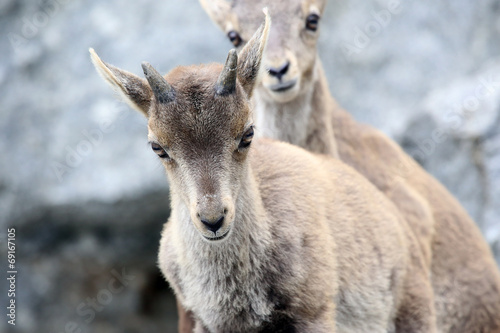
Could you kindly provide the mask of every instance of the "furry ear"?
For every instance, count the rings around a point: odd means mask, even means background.
[[[315,3],[319,10],[321,14],[323,14],[325,9],[326,3],[327,5],[327,0],[317,0],[316,3]]]
[[[91,47],[89,50],[93,64],[100,75],[115,91],[119,93],[124,100],[133,108],[139,111],[147,117],[150,106],[151,105],[152,91],[146,80],[126,71],[125,71],[103,62]]]
[[[321,16],[324,12],[326,4],[327,4],[327,0],[312,0],[305,3],[304,4],[303,9],[307,14],[308,10],[311,13],[315,13]]]
[[[214,23],[215,23],[225,32],[227,22],[231,12],[231,3],[226,0],[199,0],[200,4],[207,13]]]
[[[265,21],[254,34],[252,37],[240,52],[238,56],[238,78],[249,98],[252,96],[253,89],[257,82],[258,76],[263,55],[266,46],[270,28],[271,20],[267,9],[266,7],[263,11],[265,15]]]

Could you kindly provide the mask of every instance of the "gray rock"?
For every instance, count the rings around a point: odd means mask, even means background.
[[[498,229],[498,224],[490,222],[488,206],[492,204],[494,187],[492,183],[497,179],[494,171],[490,170],[491,161],[497,159],[495,147],[498,143],[497,133],[500,116],[500,61],[492,61],[474,73],[454,81],[448,85],[433,91],[422,101],[419,112],[410,123],[411,124],[402,139],[403,146],[431,173],[439,179],[456,196],[487,235],[491,243],[499,237],[493,230]]]

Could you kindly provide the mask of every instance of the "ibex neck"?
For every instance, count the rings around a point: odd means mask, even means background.
[[[308,89],[304,89],[294,100],[284,103],[279,103],[267,98],[265,88],[261,86],[256,90],[254,99],[257,130],[258,135],[292,143],[312,151],[337,156],[337,149],[331,124],[331,113],[336,104],[330,94],[324,71],[320,59],[317,57],[313,70],[311,81]]]

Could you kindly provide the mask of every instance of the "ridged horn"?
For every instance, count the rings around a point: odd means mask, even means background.
[[[237,69],[237,64],[238,58],[236,50],[234,49],[229,51],[227,59],[223,69],[218,79],[216,86],[216,94],[223,96],[228,95],[234,93],[236,89]]]
[[[175,100],[175,91],[161,74],[152,67],[152,65],[147,62],[143,62],[142,67],[146,78],[158,102],[163,103],[167,103],[171,102]]]

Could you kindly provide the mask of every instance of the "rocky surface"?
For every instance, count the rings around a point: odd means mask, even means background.
[[[146,123],[142,116],[114,98],[110,90],[95,73],[88,56],[88,48],[93,46],[104,60],[141,75],[140,62],[146,59],[163,72],[180,65],[224,60],[231,45],[194,0],[178,1],[113,1],[52,0],[44,1],[0,0],[0,106],[0,222],[1,246],[5,248],[6,227],[16,226],[18,266],[17,320],[15,330],[2,319],[0,331],[34,332],[174,332],[175,314],[170,293],[156,267],[156,252],[161,228],[168,215],[168,185],[161,166],[146,144]],[[497,0],[467,1],[330,0],[322,25],[320,52],[333,94],[357,119],[377,126],[396,139],[428,170],[444,183],[458,198],[478,223],[500,260],[500,4]],[[2,305],[7,303],[7,282],[0,282]],[[7,262],[2,249],[0,261]]]

